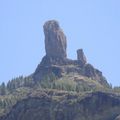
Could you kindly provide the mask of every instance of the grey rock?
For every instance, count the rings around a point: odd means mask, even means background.
[[[36,81],[42,80],[47,76],[54,73],[57,77],[62,77],[67,74],[73,73],[85,76],[97,81],[103,85],[109,87],[109,85],[106,80],[105,78],[100,71],[94,68],[91,64],[87,64],[87,60],[85,55],[83,51],[83,49],[78,49],[77,52],[77,60],[72,60],[67,58],[67,51],[66,53],[67,46],[67,42],[66,37],[64,34],[57,21],[53,20],[52,20],[45,22],[45,23],[43,27],[44,28],[45,40],[45,45],[46,55],[45,55],[40,63],[33,74],[33,79]]]
[[[53,20],[49,20],[51,21],[48,21],[44,24],[43,29],[44,27],[45,41],[45,45],[46,55],[48,56],[57,57],[66,58],[67,55],[66,50],[67,46],[66,37],[64,34],[57,21]]]
[[[86,64],[85,68],[83,69],[85,69],[84,72],[85,76],[90,77],[95,77],[96,76],[96,72],[94,68],[91,64]]]
[[[78,62],[79,60],[82,64],[86,64],[87,62],[86,56],[84,54],[83,49],[78,49],[77,52],[77,56]]]

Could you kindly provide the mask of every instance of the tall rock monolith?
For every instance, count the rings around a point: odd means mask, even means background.
[[[67,42],[66,37],[61,28],[60,27],[58,22],[54,20],[49,20],[51,21],[48,21],[44,24],[43,29],[44,27],[45,40],[45,44],[46,56],[50,57],[54,57],[65,58],[67,57],[66,48],[67,50]]]

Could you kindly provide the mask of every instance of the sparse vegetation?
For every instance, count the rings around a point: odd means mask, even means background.
[[[36,89],[48,89],[59,90],[71,92],[76,92],[76,93],[88,91],[90,92],[95,91],[105,91],[109,90],[105,88],[100,84],[96,81],[86,77],[74,77],[77,75],[70,74],[63,76],[65,77],[60,78],[56,77],[53,73],[49,75],[46,75],[44,79],[35,83],[32,78],[31,76],[27,77],[20,76],[20,77],[10,80],[7,84],[6,86],[5,83],[2,83],[0,86],[0,116],[9,111],[12,106],[19,100],[22,99],[27,96],[27,94]],[[113,91],[118,93],[119,92],[120,94],[120,87],[114,87],[111,91],[111,92]]]

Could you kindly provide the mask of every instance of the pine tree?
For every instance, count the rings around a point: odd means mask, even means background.
[[[2,95],[6,95],[6,87],[4,82],[3,82],[0,87],[0,94]]]

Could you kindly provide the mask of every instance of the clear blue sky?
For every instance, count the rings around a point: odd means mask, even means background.
[[[119,79],[120,71],[120,62],[119,64],[120,58],[120,0],[0,0],[0,82],[5,81],[5,82],[11,79],[20,75],[26,76],[32,73],[35,69],[42,58],[45,54],[44,46],[44,42],[43,25],[45,21],[50,19],[54,19],[58,20],[65,33],[67,37],[68,43],[68,57],[72,59],[76,59],[76,50],[79,48],[83,48],[88,59],[88,62],[92,64],[97,68],[101,70],[106,77],[109,83],[111,83],[114,85],[120,85],[120,77]]]

